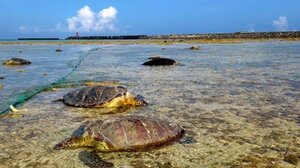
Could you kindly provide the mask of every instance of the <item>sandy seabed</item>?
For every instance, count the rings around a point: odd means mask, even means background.
[[[92,167],[96,165],[104,167],[112,164],[116,167],[172,167],[176,168],[189,167],[291,167],[298,167],[300,154],[300,102],[300,52],[300,42],[270,42],[227,44],[173,44],[164,46],[144,44],[118,45],[99,45],[91,46],[101,48],[90,53],[77,70],[68,77],[69,81],[89,80],[94,81],[116,81],[121,85],[126,86],[131,92],[143,95],[149,103],[147,107],[133,108],[122,113],[110,114],[102,114],[105,109],[90,109],[69,107],[60,102],[54,101],[75,88],[61,87],[43,92],[37,95],[18,108],[27,110],[4,116],[0,120],[0,167]],[[55,144],[70,136],[74,130],[87,121],[131,114],[163,118],[179,124],[186,130],[186,137],[191,137],[196,141],[191,143],[182,143],[176,142],[146,152],[132,152],[96,153],[89,149],[64,150],[58,151],[52,149]],[[181,65],[166,67],[145,67],[140,64],[152,55],[159,55],[172,58],[179,61]],[[42,44],[32,44],[29,48],[33,50],[42,46],[48,52],[53,51],[53,47],[48,51],[48,45]],[[65,52],[72,49],[72,45],[62,45],[57,45]],[[201,45],[201,50],[189,50],[190,45]],[[43,76],[43,80],[52,76],[49,68],[49,76]],[[2,70],[4,76],[10,70]],[[24,74],[31,72],[30,68]]]

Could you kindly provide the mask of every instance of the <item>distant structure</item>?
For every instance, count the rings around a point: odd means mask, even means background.
[[[139,39],[148,39],[148,36],[144,35],[132,35],[116,36],[80,36],[80,37],[76,35],[77,36],[72,36],[65,39],[68,40],[122,40]]]
[[[79,38],[79,32],[76,32],[76,38]]]

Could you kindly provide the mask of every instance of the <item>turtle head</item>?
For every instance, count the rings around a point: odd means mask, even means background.
[[[141,95],[139,94],[135,96],[136,104],[137,106],[141,106],[148,105],[148,104],[145,100],[145,98]]]
[[[72,137],[70,138],[69,138],[55,145],[53,149],[57,150],[66,149],[73,149],[83,147],[93,147],[93,142],[90,140],[86,138],[80,137]]]
[[[57,150],[66,149],[70,149],[74,147],[74,144],[78,144],[77,143],[78,140],[74,138],[69,138],[55,145],[53,149]]]
[[[125,104],[135,106],[143,106],[148,104],[144,99],[144,97],[140,95],[135,95],[137,96],[130,94],[132,93],[127,92],[125,93],[124,94],[126,102]]]

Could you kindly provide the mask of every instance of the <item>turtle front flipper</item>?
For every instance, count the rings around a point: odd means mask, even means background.
[[[69,138],[55,145],[54,148],[55,150],[68,149],[74,149],[78,148],[85,147],[89,148],[94,147],[94,140],[92,138],[82,137],[73,137]]]

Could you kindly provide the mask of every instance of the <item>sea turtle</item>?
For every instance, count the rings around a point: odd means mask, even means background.
[[[116,108],[114,107],[135,106],[140,106],[147,105],[147,103],[141,95],[139,95],[135,96],[128,92],[127,89],[121,86],[102,86],[98,85],[98,86],[89,87],[85,87],[78,90],[72,91],[67,94],[63,96],[63,101],[66,105],[78,107],[111,107]]]
[[[19,58],[12,58],[8,60],[7,60],[2,63],[4,65],[26,65],[31,64],[31,62],[27,60]]]
[[[174,60],[169,58],[164,58],[157,56],[155,57],[151,57],[149,58],[150,60],[142,64],[142,65],[151,66],[167,65],[174,65],[178,63]]]
[[[60,150],[61,149],[71,149],[85,147],[89,148],[93,148],[98,151],[104,152],[125,151],[139,151],[147,149],[151,147],[162,145],[180,138],[184,132],[183,128],[176,123],[154,118],[139,116],[123,116],[115,118],[111,118],[106,120],[99,120],[91,123],[85,126],[84,130],[80,136],[74,136],[63,141],[55,145],[54,149]]]

